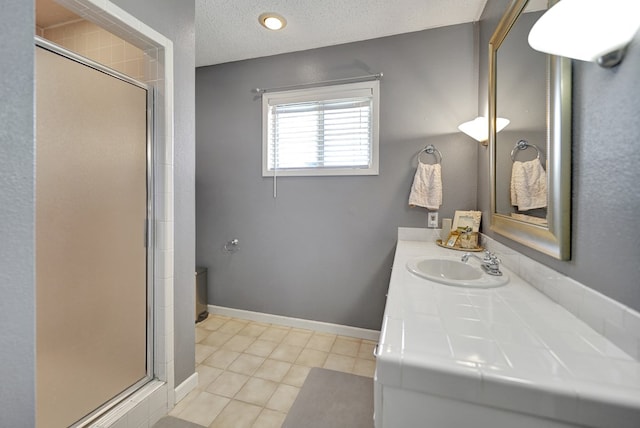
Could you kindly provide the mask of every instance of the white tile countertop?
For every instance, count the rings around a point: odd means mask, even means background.
[[[418,256],[451,257],[462,256],[463,252],[446,249],[436,245],[430,231],[423,231],[411,237],[399,234],[377,356],[377,380],[383,384],[502,409],[539,416],[568,423],[592,427],[640,427],[640,363],[568,311],[505,267],[500,268],[511,278],[506,286],[490,289],[476,289],[447,286],[418,277],[409,272],[406,267],[408,261]],[[479,261],[472,258],[469,263],[478,265]]]

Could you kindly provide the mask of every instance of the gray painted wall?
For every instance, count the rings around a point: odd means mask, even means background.
[[[19,0],[3,1],[0,22],[0,39],[12,42],[0,44],[0,121],[0,220],[0,322],[2,328],[0,334],[0,377],[2,384],[0,391],[0,427],[33,427],[35,423],[35,256],[34,203],[35,191],[34,103],[34,46],[33,42],[34,22],[33,3]]]
[[[637,225],[637,213],[640,208],[640,151],[637,144],[640,139],[640,122],[637,115],[640,109],[640,32],[630,45],[623,63],[616,68],[607,70],[591,63],[573,61],[573,135],[572,144],[573,158],[572,175],[572,260],[564,262],[553,259],[485,230],[489,235],[521,252],[634,309],[640,310],[640,229]],[[488,41],[509,1],[505,0],[489,0],[482,17],[480,35],[481,59],[488,56]],[[489,197],[488,154],[484,150],[479,157],[479,179],[478,204],[486,216],[489,211]],[[479,109],[485,109],[486,101],[487,73],[480,73]],[[486,60],[480,70],[486,70]]]
[[[477,99],[476,31],[472,23],[356,43],[200,68],[196,72],[196,129],[197,263],[209,268],[209,304],[374,329],[380,329],[398,226],[426,226],[426,210],[406,206],[416,164],[415,153],[431,142],[443,153],[444,198],[439,217],[452,217],[455,209],[474,209],[476,205],[477,143],[456,130],[459,123],[475,118]],[[251,89],[258,87],[276,87],[377,73],[385,73],[381,83],[380,144],[380,175],[371,177],[284,177],[278,179],[278,198],[272,198],[272,179],[261,177],[261,100]],[[223,244],[238,237],[240,250],[233,254],[222,252]]]
[[[179,385],[195,372],[195,346],[194,312],[195,290],[194,284],[195,260],[195,112],[195,34],[194,30],[195,12],[195,1],[155,0],[111,0],[116,4],[165,36],[172,40],[174,51],[174,80],[175,84],[174,99],[174,193],[175,203],[174,220],[175,224],[174,233],[174,309],[174,332],[175,384]]]

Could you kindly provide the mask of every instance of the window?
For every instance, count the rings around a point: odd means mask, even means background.
[[[344,175],[378,175],[378,119],[379,81],[374,81],[329,86],[319,88],[263,93],[263,176]]]

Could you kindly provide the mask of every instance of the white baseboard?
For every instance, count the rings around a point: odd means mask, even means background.
[[[212,305],[208,305],[208,310],[210,314],[215,314],[222,315],[254,321],[287,326],[297,328],[309,329],[322,332],[347,336],[374,341],[378,342],[380,331],[317,321],[289,317],[224,307]]]
[[[188,378],[175,388],[175,402],[176,404],[182,400],[187,395],[198,386],[198,374],[199,373],[195,372]]]

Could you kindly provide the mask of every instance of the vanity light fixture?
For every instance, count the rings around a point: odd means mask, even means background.
[[[584,61],[597,62],[601,67],[609,68],[618,65],[623,59],[627,45],[631,42],[640,25],[640,0],[561,0],[549,9],[533,26],[528,37],[529,44],[533,49],[546,53]]]
[[[478,117],[470,121],[461,124],[457,127],[460,131],[468,135],[484,145],[487,145],[488,135],[488,119],[485,117]],[[507,126],[511,122],[505,118],[496,118],[496,132],[499,132]]]
[[[268,12],[270,13],[264,13],[260,15],[258,19],[261,25],[270,30],[275,30],[273,31],[279,30],[285,27],[287,23],[286,19],[280,15],[276,13]]]

